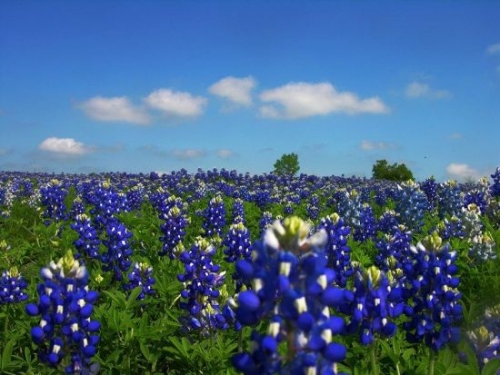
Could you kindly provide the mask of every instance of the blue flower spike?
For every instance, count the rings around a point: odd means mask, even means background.
[[[253,326],[268,318],[270,323],[265,334],[254,330],[251,335],[251,351],[239,353],[233,357],[233,365],[239,371],[246,374],[340,374],[337,370],[338,363],[345,359],[346,349],[343,345],[334,341],[334,336],[345,333],[343,318],[331,314],[334,309],[352,299],[352,294],[334,285],[335,271],[327,267],[326,245],[328,240],[327,232],[322,229],[310,236],[310,225],[297,217],[287,217],[282,222],[277,220],[264,233],[261,241],[257,241],[253,249],[251,259],[240,259],[236,266],[246,285],[251,285],[252,289],[241,291],[236,299],[236,317],[242,325]],[[282,355],[280,348],[287,342],[288,353]]]
[[[64,373],[69,374],[78,374],[91,371],[96,367],[90,360],[96,353],[99,340],[98,332],[100,328],[99,322],[91,320],[94,304],[97,300],[98,292],[88,290],[88,273],[86,267],[73,257],[71,250],[57,262],[51,261],[48,267],[42,268],[41,275],[43,282],[37,285],[37,289],[39,296],[38,304],[30,303],[25,307],[28,315],[41,317],[39,325],[32,328],[31,333],[33,342],[38,345],[40,361],[55,367],[64,364]]]

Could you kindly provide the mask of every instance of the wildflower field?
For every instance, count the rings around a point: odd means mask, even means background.
[[[500,257],[500,169],[474,183],[438,182],[432,178],[419,182],[398,183],[368,179],[340,177],[253,175],[223,169],[193,173],[182,170],[163,175],[114,173],[82,175],[0,172],[0,345],[0,374],[333,374],[500,374]]]

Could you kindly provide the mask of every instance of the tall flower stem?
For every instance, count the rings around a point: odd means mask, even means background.
[[[434,375],[435,361],[435,353],[433,349],[431,348],[429,348],[429,360],[428,375]]]
[[[377,350],[377,340],[374,340],[372,344],[370,345],[370,349],[371,369],[371,374],[375,375],[379,375],[379,371],[377,364],[377,358],[376,354]]]

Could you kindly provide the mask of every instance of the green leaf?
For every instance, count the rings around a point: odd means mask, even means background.
[[[138,286],[131,291],[131,293],[126,302],[126,308],[128,309],[132,306],[137,303],[137,299],[142,290],[142,286]]]
[[[500,359],[496,358],[492,359],[483,367],[481,374],[482,375],[496,375],[497,373],[500,369]]]
[[[151,361],[151,356],[148,345],[143,343],[144,342],[140,342],[139,345],[140,345],[140,349],[145,358],[149,361]]]
[[[4,349],[3,349],[1,361],[1,369],[4,370],[8,367],[11,361],[13,348],[14,344],[14,340],[9,340],[11,341],[8,341]]]

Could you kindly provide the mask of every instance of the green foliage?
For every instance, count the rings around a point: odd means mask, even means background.
[[[384,158],[383,160],[379,160],[373,165],[372,172],[372,176],[374,179],[396,181],[406,181],[414,178],[412,173],[404,163],[399,164],[395,163],[391,165]]]
[[[298,155],[294,153],[285,154],[280,157],[274,164],[274,169],[273,173],[280,175],[289,176],[293,176],[299,172],[300,166],[299,164]]]

